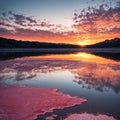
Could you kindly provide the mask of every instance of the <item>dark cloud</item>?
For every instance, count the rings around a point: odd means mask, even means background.
[[[50,28],[57,27],[55,25],[50,23],[45,20],[47,19],[41,20],[37,20],[32,18],[34,17],[30,17],[23,15],[14,13],[11,11],[7,12],[9,13],[4,12],[3,14],[2,12],[3,18],[0,19],[4,19],[2,20],[12,22],[14,23],[21,26],[22,27],[39,27],[40,30],[41,26],[43,28],[52,29]]]
[[[63,31],[67,30],[67,28],[60,24],[61,25],[56,25],[51,23],[45,19],[41,20],[37,19],[34,19],[34,17],[31,17],[20,14],[17,14],[11,11],[10,11],[6,13],[4,13],[4,14],[2,18],[1,17],[2,23],[1,22],[2,26],[6,27],[10,27],[13,28],[16,33],[19,32],[20,35],[20,33],[25,34],[22,32],[23,30],[26,34],[27,31],[27,34],[33,32],[31,33],[38,34],[39,31],[40,35],[42,32],[43,36],[45,32],[45,34],[48,33],[46,34],[51,35],[51,33],[55,34],[55,33],[57,34],[58,32],[62,34]],[[22,28],[22,31],[21,30]]]
[[[13,27],[13,26],[7,23],[3,20],[0,20],[0,24],[3,26],[8,27]]]
[[[27,17],[26,16],[26,20],[27,20],[31,23],[37,23],[37,21],[32,19],[33,18]]]
[[[12,11],[8,11],[8,14],[12,15],[13,14]]]
[[[0,35],[12,34],[13,30],[9,30],[5,28],[0,28]]]
[[[0,34],[3,34],[8,32],[8,30],[4,28],[0,28]]]
[[[24,26],[26,25],[24,24],[32,24],[32,23],[36,24],[37,22],[37,20],[36,20],[31,17],[30,17],[20,14],[13,13],[12,11],[7,11],[9,12],[3,12],[2,14],[3,18],[0,18],[5,20],[6,19],[11,22],[15,21],[13,22],[17,24],[19,25]]]
[[[25,16],[16,14],[13,14],[15,21],[15,23],[20,25],[24,25],[25,22],[26,24],[26,20]]]
[[[120,28],[114,28],[109,31],[112,33],[120,33]]]
[[[23,25],[23,27],[25,23],[31,23],[32,25],[32,23],[36,24],[38,22],[30,17],[27,17],[23,15],[15,14],[11,14],[14,16],[15,22],[16,24]]]
[[[25,21],[26,18],[24,17],[26,16],[15,14],[12,15],[14,16],[16,21]]]
[[[4,12],[2,13],[3,17],[6,17],[6,12]]]

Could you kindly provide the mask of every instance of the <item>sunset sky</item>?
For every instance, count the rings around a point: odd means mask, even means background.
[[[91,44],[106,40],[107,39],[111,39],[116,37],[120,37],[120,0],[0,0],[0,37],[11,38],[13,38],[19,40],[26,40],[43,42],[64,43],[78,44],[82,45]]]

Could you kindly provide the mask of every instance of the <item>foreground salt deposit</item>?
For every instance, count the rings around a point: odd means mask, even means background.
[[[68,116],[65,120],[117,120],[111,116],[103,115],[105,114],[100,114],[96,115],[88,113],[83,113],[79,114],[72,114]]]
[[[86,99],[75,97],[73,97],[67,94],[63,94],[63,93],[57,91],[57,89],[39,88],[32,87],[28,87],[22,86],[24,87],[16,86],[10,86],[8,87],[0,86],[0,119],[3,120],[32,120],[36,118],[37,116],[53,110],[54,109],[64,109],[62,108],[73,106],[77,104],[81,104],[81,103],[86,101]]]

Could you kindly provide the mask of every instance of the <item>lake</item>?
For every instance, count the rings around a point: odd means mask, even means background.
[[[99,120],[105,119],[106,120],[120,120],[120,53],[109,52],[105,53],[99,52],[85,52],[80,52],[63,53],[65,54],[60,53],[34,54],[25,54],[21,55],[21,53],[11,53],[5,56],[1,56],[0,65],[0,86],[10,87],[20,86],[24,86],[30,88],[37,88],[56,89],[65,95],[76,96],[87,100],[81,104],[77,104],[61,108],[57,107],[51,111],[47,111],[42,114],[37,113],[36,120],[73,120],[75,119],[82,120],[81,118],[88,120],[92,119]],[[0,109],[0,118],[4,118],[4,114],[6,117],[10,112],[5,113]],[[7,109],[8,106],[3,106]],[[14,99],[11,100],[15,101]]]

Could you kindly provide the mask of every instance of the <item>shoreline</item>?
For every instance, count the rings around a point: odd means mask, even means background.
[[[120,48],[0,48],[0,53],[10,53],[21,52],[25,53],[23,52],[33,52],[46,53],[50,52],[51,53],[58,53],[56,52],[60,53],[58,52],[63,53],[78,52],[91,52],[98,53],[96,52],[107,53],[120,53]]]

